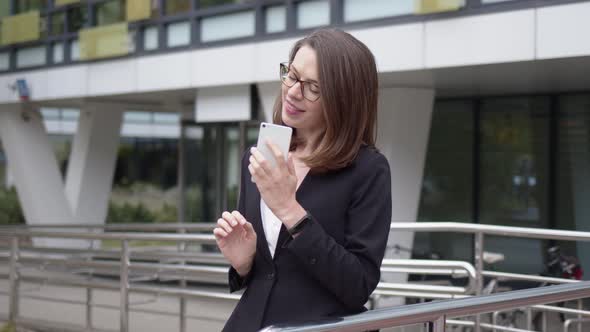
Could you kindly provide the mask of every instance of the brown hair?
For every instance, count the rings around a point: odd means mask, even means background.
[[[357,155],[361,146],[365,144],[372,148],[375,148],[378,93],[378,76],[374,56],[364,44],[350,34],[338,29],[321,29],[296,42],[291,51],[289,61],[292,62],[298,50],[304,46],[308,46],[315,50],[317,57],[321,97],[318,101],[322,103],[323,115],[326,126],[325,130],[314,148],[314,152],[307,158],[303,160],[312,172],[317,173],[340,169],[350,165]],[[274,105],[273,116],[273,123],[284,125],[282,118],[282,99],[280,93]],[[301,142],[294,127],[294,133],[291,145],[291,150],[295,149]]]

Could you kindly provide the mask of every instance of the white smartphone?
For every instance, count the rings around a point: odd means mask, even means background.
[[[267,123],[261,123],[258,137],[257,148],[267,160],[271,163],[272,167],[276,167],[276,160],[273,153],[267,145],[266,142],[268,140],[278,146],[287,161],[292,134],[292,128],[285,126]]]

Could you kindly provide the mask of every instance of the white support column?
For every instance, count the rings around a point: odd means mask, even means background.
[[[258,92],[261,103],[262,109],[264,113],[264,121],[272,123],[273,111],[274,105],[279,92],[281,87],[281,82],[278,81],[274,82],[257,83]]]
[[[380,88],[378,123],[378,133],[377,146],[389,161],[391,169],[392,187],[392,222],[406,222],[416,221],[420,196],[424,164],[426,156],[434,97],[434,90],[430,89],[396,88]],[[412,249],[413,241],[413,232],[391,232],[388,243],[389,248],[397,244]],[[388,249],[385,257],[392,258],[407,258],[410,254],[402,253],[395,255],[392,249]],[[407,278],[403,275],[398,278],[387,279],[393,282],[404,282]]]
[[[84,224],[105,224],[114,173],[124,108],[122,104],[116,104],[90,103],[80,110],[80,115],[78,123],[78,128],[74,137],[68,165],[65,188],[65,194],[77,223]]]
[[[64,187],[62,178],[51,143],[44,127],[41,115],[37,110],[21,111],[22,105],[0,106],[0,135],[18,194],[20,203],[28,225],[44,225],[73,223],[74,219],[64,193]],[[49,245],[55,241],[35,239],[35,245]],[[74,242],[65,241],[69,244],[75,245]]]

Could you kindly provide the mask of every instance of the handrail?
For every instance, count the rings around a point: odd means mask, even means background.
[[[185,242],[216,243],[215,238],[213,234],[162,234],[140,233],[125,233],[121,232],[101,233],[74,232],[64,231],[35,231],[11,229],[6,230],[0,229],[0,237],[26,237],[49,238],[73,239],[96,240],[126,240],[133,241],[137,240],[150,241],[168,241]]]
[[[335,331],[361,331],[432,322],[444,322],[445,317],[453,317],[474,315],[489,312],[547,303],[559,302],[582,298],[590,297],[590,280],[573,284],[567,284],[507,292],[475,297],[426,303],[374,310],[355,315],[342,317],[324,321],[299,325],[280,325],[272,326],[262,329],[263,332],[278,332]]]
[[[429,231],[448,232],[473,233],[482,233],[488,235],[494,235],[541,239],[563,240],[574,241],[590,241],[590,232],[562,230],[534,228],[507,226],[492,225],[486,224],[473,224],[453,222],[392,222],[390,228],[392,230],[410,231],[419,232]]]
[[[534,228],[480,224],[463,223],[442,221],[434,222],[392,222],[390,226],[390,230],[395,230],[416,231],[420,232],[427,231],[450,232],[473,233],[484,233],[490,235],[496,235],[543,239],[565,240],[576,241],[590,241],[590,232]],[[213,223],[153,223],[149,224],[110,224],[96,225],[78,224],[20,225],[10,225],[0,226],[0,234],[9,230],[26,228],[31,229],[37,228],[48,229],[54,229],[65,228],[74,229],[78,228],[85,229],[126,230],[148,231],[153,230],[183,230],[206,231],[212,230],[216,225]]]

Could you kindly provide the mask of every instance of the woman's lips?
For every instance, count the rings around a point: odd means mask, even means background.
[[[293,105],[287,101],[285,99],[285,111],[290,115],[297,115],[302,113],[306,111],[304,111],[302,110],[297,108]]]

